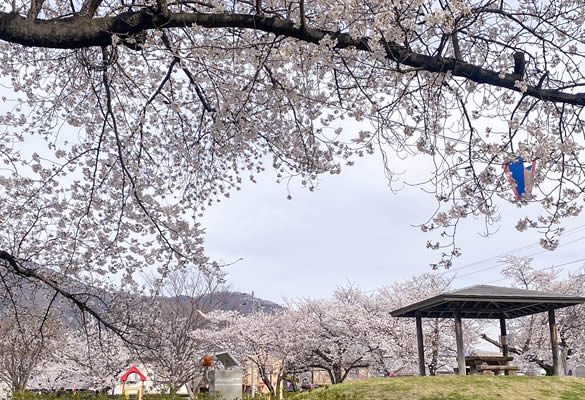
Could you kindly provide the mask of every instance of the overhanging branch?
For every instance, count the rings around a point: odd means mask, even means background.
[[[362,51],[370,51],[367,37],[357,39],[343,33],[298,26],[294,21],[275,17],[268,17],[260,15],[212,13],[170,13],[166,15],[147,8],[139,11],[122,13],[114,17],[91,18],[86,16],[79,16],[50,20],[30,20],[16,14],[0,13],[0,40],[6,41],[32,47],[73,49],[96,46],[110,45],[114,34],[122,37],[153,29],[186,27],[196,25],[206,28],[239,28],[256,30],[292,38],[309,43],[318,43],[327,36],[336,40],[336,48],[355,48]],[[518,92],[521,90],[514,85],[521,77],[516,74],[504,74],[451,58],[435,57],[414,52],[396,43],[385,41],[384,45],[388,58],[401,64],[435,73],[451,72],[453,76],[462,77],[474,82],[504,88]],[[538,86],[528,86],[525,95],[547,101],[581,106],[585,105],[585,93],[572,94],[553,89],[544,89]]]
[[[0,250],[0,260],[4,260],[11,269],[14,274],[25,278],[29,278],[41,282],[49,287],[64,298],[72,302],[77,307],[80,312],[89,314],[95,318],[101,324],[116,334],[126,342],[132,344],[125,336],[123,332],[112,324],[105,320],[103,316],[85,302],[77,298],[75,294],[70,292],[64,288],[58,283],[47,277],[38,273],[32,269],[26,268],[20,265],[16,258],[6,251]]]

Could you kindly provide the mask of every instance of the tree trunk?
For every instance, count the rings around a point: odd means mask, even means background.
[[[267,375],[267,372],[265,366],[260,366],[259,364],[259,369],[260,375],[266,387],[269,391],[271,395],[274,395],[275,393],[274,387],[272,385],[271,378],[272,377]]]
[[[196,396],[196,395],[194,392],[192,385],[193,385],[193,381],[190,381],[185,384],[188,394],[188,396],[190,400],[194,400]]]
[[[331,384],[335,384],[335,376],[331,369],[327,369],[328,374],[330,378]]]
[[[438,361],[439,355],[439,344],[440,336],[439,323],[436,319],[433,321],[434,325],[431,346],[431,357],[429,365],[428,363],[429,373],[430,376],[436,376],[438,368],[439,360]]]
[[[292,377],[287,374],[283,374],[283,378],[281,378],[285,380],[285,382],[290,382],[293,388],[293,392],[298,392],[298,385],[296,377],[293,375]]]
[[[335,380],[334,384],[342,383],[344,379],[342,370],[341,366],[336,366],[335,365],[333,373],[334,371]]]

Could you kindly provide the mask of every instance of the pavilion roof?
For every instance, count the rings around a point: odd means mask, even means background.
[[[516,318],[546,311],[584,303],[585,297],[572,296],[564,294],[486,285],[477,285],[444,293],[393,311],[390,314],[395,317],[415,317],[418,311],[423,318],[447,318],[452,317],[455,310],[459,309],[462,318],[481,319],[498,319],[502,316],[507,319]]]

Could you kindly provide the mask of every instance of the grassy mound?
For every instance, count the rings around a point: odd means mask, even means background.
[[[538,377],[468,376],[464,377],[454,376],[442,376],[438,377],[415,377],[372,379],[364,381],[355,381],[319,389],[293,396],[292,400],[423,400],[585,400],[585,379],[572,377]]]

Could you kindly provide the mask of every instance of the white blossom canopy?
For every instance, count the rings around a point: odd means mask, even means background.
[[[212,270],[218,267],[205,257],[199,215],[212,203],[228,196],[271,164],[281,181],[296,177],[311,190],[322,173],[336,174],[361,156],[378,150],[383,156],[390,179],[394,160],[423,155],[435,166],[421,184],[438,202],[437,211],[421,229],[440,233],[444,241],[427,243],[430,248],[442,249],[441,266],[450,267],[452,257],[460,253],[453,239],[459,219],[473,215],[485,219],[487,233],[498,217],[498,199],[519,204],[540,203],[541,217],[520,219],[518,229],[542,228],[544,248],[555,248],[561,219],[581,212],[585,177],[583,166],[583,74],[585,5],[577,1],[504,1],[254,0],[227,1],[217,0],[109,0],[16,0],[0,5],[0,58],[3,84],[10,87],[0,118],[0,157],[4,165],[0,177],[0,256],[5,273],[38,280],[87,311],[87,292],[81,297],[55,278],[47,278],[39,266],[95,286],[106,277],[131,285],[134,275],[146,267],[157,267],[162,278],[171,270],[193,263]],[[501,166],[518,158],[538,163],[533,195],[516,200]]]

